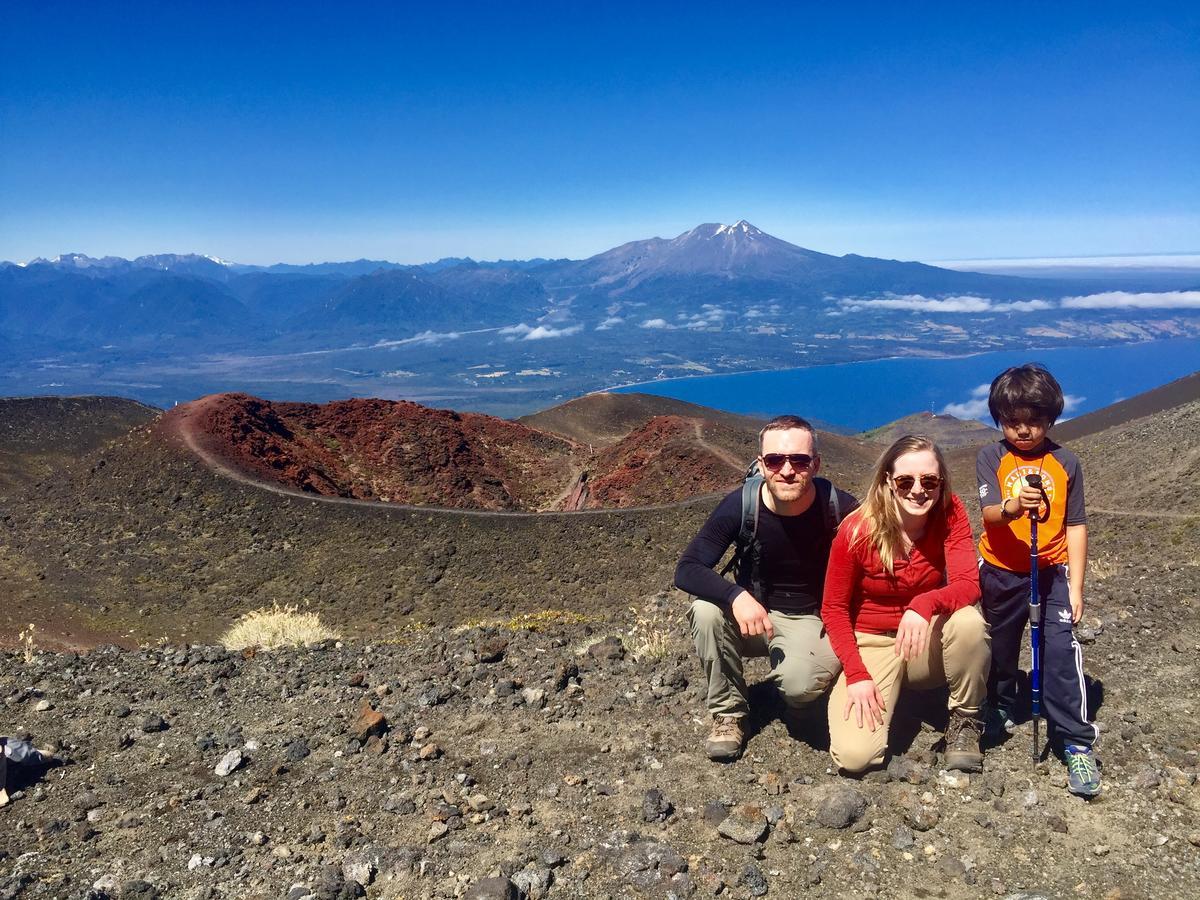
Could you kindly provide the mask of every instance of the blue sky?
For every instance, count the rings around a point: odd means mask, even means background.
[[[831,4],[575,3],[379,4],[76,4],[13,2],[0,11],[0,260],[70,252],[131,256],[152,252],[200,252],[254,264],[371,257],[412,263],[454,254],[478,257],[587,256],[627,240],[676,234],[701,222],[748,219],[768,232],[813,249],[913,260],[1200,251],[1200,15],[1195,4]]]

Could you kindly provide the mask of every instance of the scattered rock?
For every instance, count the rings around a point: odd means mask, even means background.
[[[740,844],[752,845],[765,839],[769,829],[767,820],[760,807],[750,804],[745,804],[733,808],[717,827],[718,833]]]
[[[519,894],[516,886],[509,878],[500,876],[481,879],[471,886],[464,895],[464,900],[519,900]]]
[[[642,811],[642,817],[644,822],[664,822],[672,813],[675,807],[664,796],[661,791],[656,788],[647,792],[643,798]]]
[[[244,759],[242,752],[237,748],[226,753],[214,769],[216,775],[222,777],[226,777],[243,765]]]
[[[747,888],[752,896],[757,897],[765,896],[768,892],[768,881],[761,869],[756,864],[747,864],[739,877],[739,883]]]
[[[843,783],[835,783],[820,787],[812,794],[815,805],[815,821],[826,828],[843,829],[851,826],[862,816],[867,807],[867,800],[860,791],[852,785]]]
[[[587,655],[596,660],[611,662],[623,660],[627,651],[621,639],[615,636],[610,636],[602,640],[592,644],[587,649]]]
[[[365,743],[370,736],[381,736],[387,731],[387,721],[384,715],[370,705],[369,700],[364,700],[360,707],[354,724],[351,729],[352,736],[361,743]]]

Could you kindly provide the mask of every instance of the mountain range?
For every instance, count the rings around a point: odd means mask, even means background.
[[[613,384],[677,375],[778,368],[906,354],[958,354],[994,348],[1019,336],[1032,347],[1200,335],[1200,310],[1062,308],[1060,298],[1103,290],[1104,284],[954,271],[920,263],[816,252],[772,236],[743,220],[732,225],[705,223],[675,237],[633,241],[582,260],[477,261],[456,257],[416,266],[373,260],[306,265],[247,266],[197,254],[156,254],[129,260],[72,253],[24,264],[0,263],[0,394],[115,391],[158,405],[217,391],[238,390],[290,400],[321,401],[353,395],[398,397],[511,414]],[[1121,290],[1154,290],[1152,272],[1139,284],[1122,277]]]

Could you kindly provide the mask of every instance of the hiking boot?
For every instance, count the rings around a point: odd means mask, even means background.
[[[983,754],[980,748],[980,740],[983,729],[983,721],[977,716],[967,715],[952,711],[945,734],[944,766],[948,769],[970,772],[981,772],[983,765]]]
[[[1100,774],[1092,748],[1068,744],[1065,748],[1065,759],[1068,771],[1068,789],[1071,793],[1088,798],[1096,796],[1100,791]]]
[[[705,744],[705,750],[709,759],[715,761],[733,761],[740,757],[745,740],[744,717],[732,715],[715,715],[713,721],[713,726]]]
[[[989,705],[985,708],[984,735],[991,740],[996,740],[1013,731],[1015,726],[1008,709],[1002,706],[993,706]]]

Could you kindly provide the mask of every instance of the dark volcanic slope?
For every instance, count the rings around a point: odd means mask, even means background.
[[[1157,517],[1193,517],[1192,530],[1200,526],[1200,399],[1176,407],[1131,420],[1068,443],[1085,460],[1085,486],[1089,509],[1108,509],[1130,520],[1122,526],[1136,533],[1144,527],[1136,520]]]
[[[182,434],[188,442],[234,470],[287,487],[327,496],[457,508],[490,509],[534,509],[547,507],[573,476],[572,444],[562,439],[492,416],[431,409],[407,401],[351,400],[324,404],[276,403],[242,394],[224,394],[207,397],[172,410],[162,419],[162,434]]]
[[[554,607],[600,615],[626,605],[630,596],[668,586],[677,553],[714,503],[712,499],[656,510],[525,515],[416,510],[383,504],[334,502],[276,493],[215,473],[184,447],[165,444],[153,429],[141,429],[114,443],[71,476],[42,485],[37,495],[0,518],[0,578],[9,586],[14,607],[12,622],[26,622],[25,611],[53,607],[86,626],[115,630],[143,642],[167,634],[211,641],[240,613],[278,601],[306,605],[353,632],[387,638],[422,622],[447,627],[473,617],[530,613]]]
[[[44,484],[26,501],[0,518],[0,577],[11,587],[13,623],[31,621],[27,615],[51,609],[80,628],[128,633],[131,640],[152,640],[164,635],[210,639],[240,613],[275,601],[307,604],[355,632],[387,635],[403,631],[416,621],[447,625],[481,615],[511,614],[557,607],[603,615],[632,596],[668,587],[677,555],[717,500],[712,495],[664,508],[555,514],[510,514],[409,508],[388,504],[305,497],[235,480],[206,464],[184,441],[162,439],[183,416],[177,409],[165,423],[134,431],[90,457],[76,471]],[[828,470],[845,485],[858,484],[875,452],[853,439],[830,436],[823,447]],[[739,479],[738,465],[753,455],[753,436],[701,422],[699,433],[716,457],[725,455],[731,482]],[[644,477],[625,489],[640,502],[653,500],[659,480]],[[672,432],[672,440],[696,439],[696,423]],[[678,451],[686,456],[697,444],[684,441]],[[612,475],[630,460],[616,460]]]
[[[1200,399],[1200,372],[1196,372],[1155,389],[1136,395],[1104,408],[1069,420],[1055,426],[1054,437],[1061,442],[1068,442],[1122,424]]]
[[[12,496],[22,488],[43,479],[58,475],[84,455],[108,441],[152,420],[159,414],[158,410],[134,401],[113,397],[33,397],[29,398],[0,398],[0,498]]]

